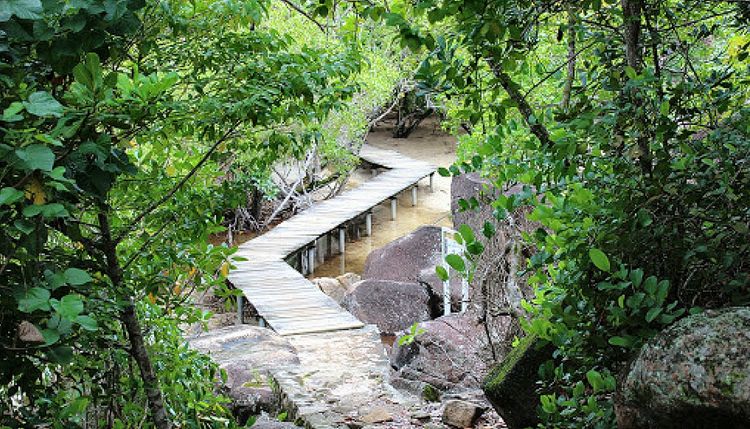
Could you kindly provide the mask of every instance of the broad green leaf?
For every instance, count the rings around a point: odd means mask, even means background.
[[[618,336],[613,336],[607,341],[612,345],[618,346],[622,347],[627,348],[631,346],[633,342],[629,339],[624,337]]]
[[[22,120],[23,116],[19,114],[24,108],[23,103],[19,102],[13,102],[3,111],[2,120],[6,122],[16,122]]]
[[[438,174],[441,176],[445,177],[449,177],[451,176],[451,172],[447,169],[443,167],[439,167],[441,168],[438,168]]]
[[[653,308],[648,311],[646,315],[645,320],[650,323],[651,322],[662,312],[662,308],[658,307],[657,308]]]
[[[28,101],[24,102],[24,106],[28,112],[36,116],[43,117],[61,117],[63,113],[63,107],[50,93],[43,91],[39,91],[31,94],[29,97]]]
[[[496,234],[496,230],[494,224],[488,221],[486,221],[483,226],[483,230],[482,231],[483,235],[487,238],[491,238]]]
[[[16,150],[16,154],[20,159],[24,161],[26,167],[30,170],[41,170],[47,172],[52,171],[55,159],[55,155],[49,147],[44,145],[36,144]]]
[[[436,273],[439,278],[443,281],[447,281],[449,277],[447,270],[442,266],[438,265],[437,267],[436,265]]]
[[[83,311],[84,305],[79,295],[71,294],[67,294],[59,301],[52,301],[52,307],[63,317],[70,320],[75,320],[79,314]]]
[[[595,248],[591,248],[589,251],[589,257],[596,267],[603,271],[610,272],[610,262],[606,254],[599,249]]]
[[[73,286],[83,285],[92,281],[92,279],[88,273],[80,269],[76,268],[69,268],[63,273],[66,283],[67,283]]]
[[[625,69],[626,74],[630,79],[634,79],[637,77],[637,73],[634,68],[630,66],[626,66]]]
[[[466,249],[470,254],[474,255],[478,255],[482,254],[484,250],[484,246],[481,242],[477,241],[472,241],[474,242],[469,243],[466,245]]]
[[[43,338],[45,342],[45,345],[50,345],[56,343],[60,338],[60,334],[57,330],[51,329],[43,329],[41,332]]]
[[[34,287],[27,291],[19,301],[18,309],[23,312],[28,313],[38,310],[48,311],[50,307],[49,301],[50,297],[50,292],[44,288]]]
[[[67,364],[71,362],[73,358],[73,349],[69,346],[60,346],[55,348],[48,351],[48,355],[50,359],[57,363],[62,365]]]
[[[10,187],[5,187],[0,190],[0,206],[5,205],[10,205],[23,198],[24,194],[23,192],[17,189]]]
[[[471,227],[465,224],[462,224],[458,229],[458,231],[461,235],[463,238],[465,243],[471,243],[475,241],[475,237]]]
[[[43,10],[41,0],[0,0],[0,22],[7,22],[13,15],[20,19],[31,20],[40,19]]]
[[[660,114],[663,116],[668,116],[668,115],[670,111],[670,104],[668,100],[666,100],[662,102],[660,106]]]
[[[51,218],[64,217],[68,215],[67,211],[62,204],[56,203],[51,204],[37,205],[31,205],[24,208],[22,212],[25,217],[33,217],[42,214],[44,218],[51,219]]]
[[[449,264],[448,265],[457,271],[462,272],[465,270],[465,263],[463,259],[459,256],[455,254],[450,254],[445,257],[445,261]]]
[[[635,269],[630,271],[629,276],[631,282],[632,282],[633,286],[637,288],[641,285],[643,278],[644,274],[643,270],[639,269]]]
[[[97,322],[91,317],[87,315],[79,315],[75,320],[75,322],[85,329],[89,331],[93,331],[97,330],[98,326]]]

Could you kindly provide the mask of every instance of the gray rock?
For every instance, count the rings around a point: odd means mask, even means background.
[[[487,338],[484,328],[474,315],[468,314],[442,316],[435,320],[418,324],[423,333],[418,334],[412,343],[401,345],[396,341],[390,355],[391,366],[395,370],[394,379],[402,379],[419,382],[422,387],[429,385],[442,391],[479,387],[482,379],[488,370],[487,363],[492,361],[492,356],[487,355]],[[402,387],[409,384],[401,382]],[[399,339],[407,334],[403,332]]]
[[[509,429],[520,429],[530,427],[536,427],[539,422],[538,416],[539,396],[536,392],[536,382],[539,368],[544,362],[552,358],[553,347],[548,344],[542,344],[533,336],[528,336],[521,339],[520,343],[507,355],[499,365],[494,368],[486,378],[482,387],[486,397],[505,422]]]
[[[451,185],[451,211],[455,229],[465,224],[472,228],[476,236],[485,246],[484,252],[479,256],[470,289],[472,304],[487,322],[490,333],[493,337],[492,344],[496,346],[494,353],[500,355],[507,354],[512,338],[523,335],[517,323],[512,331],[506,331],[506,315],[522,317],[524,313],[520,302],[524,299],[530,300],[534,296],[532,288],[526,283],[526,278],[517,274],[524,268],[525,259],[533,253],[533,249],[524,248],[520,235],[521,231],[530,232],[536,230],[540,225],[526,221],[525,216],[529,208],[522,208],[512,213],[502,222],[496,220],[490,203],[502,193],[488,181],[473,173],[453,177]],[[469,200],[473,197],[480,202],[479,209],[462,211],[459,204],[459,199]],[[484,225],[488,221],[495,226],[496,232],[492,238],[486,238],[482,233]],[[510,196],[522,192],[522,188],[517,186],[503,191],[504,196]]]
[[[359,274],[353,273],[346,273],[336,278],[340,283],[347,291],[353,288],[354,284],[362,280],[362,278]]]
[[[620,386],[616,399],[616,411],[619,429],[682,428],[687,429],[708,428],[737,429],[750,427],[750,307],[736,307],[706,312],[684,318],[660,333],[643,347],[634,361]]]
[[[387,280],[417,283],[429,285],[435,296],[442,297],[443,289],[443,283],[437,276],[435,270],[436,266],[441,263],[441,227],[431,226],[422,226],[413,232],[371,252],[367,257],[362,275],[362,279]],[[454,278],[451,283],[452,302],[456,310],[460,307],[461,291],[460,279]],[[435,312],[441,312],[439,306],[442,301],[436,303]]]
[[[365,323],[377,325],[382,334],[391,334],[406,329],[416,322],[430,320],[432,315],[431,308],[432,296],[428,288],[419,284],[382,280],[363,280],[355,284],[354,288],[343,298],[341,305],[355,316]]]
[[[470,402],[459,400],[451,400],[447,402],[443,411],[442,420],[445,423],[451,426],[459,428],[466,428],[473,427],[476,422],[485,410],[477,405]]]
[[[365,415],[361,419],[363,423],[370,424],[388,422],[393,420],[393,416],[389,411],[382,407],[376,407],[371,410]]]
[[[227,380],[221,388],[232,401],[231,409],[238,421],[245,421],[249,417],[263,411],[274,413],[279,407],[280,399],[269,385],[269,364],[277,367],[300,364],[293,346],[282,337],[268,329],[247,325],[222,328],[188,339],[190,346],[211,356],[227,374]]]
[[[337,302],[340,303],[346,293],[348,289],[336,278],[324,277],[320,277],[312,280],[312,283],[318,287],[324,293],[332,298]]]
[[[258,421],[251,427],[254,429],[300,429],[300,427],[292,423],[288,422],[263,421]]]

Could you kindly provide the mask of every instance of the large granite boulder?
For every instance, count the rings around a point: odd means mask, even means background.
[[[391,366],[394,370],[394,378],[399,386],[416,391],[431,386],[442,391],[454,391],[469,388],[478,388],[488,369],[488,363],[494,359],[488,352],[487,337],[484,327],[478,319],[470,313],[466,313],[441,317],[437,319],[419,324],[420,332],[410,344],[399,345],[399,340],[409,333],[402,333],[395,343],[390,355]]]
[[[520,340],[519,344],[494,368],[484,380],[483,389],[487,398],[506,423],[508,429],[521,429],[529,427],[536,427],[539,422],[538,416],[539,396],[536,391],[536,384],[539,368],[543,363],[552,358],[554,349],[551,345],[542,343],[534,336],[526,336]]]
[[[443,291],[443,282],[438,278],[435,270],[437,265],[441,263],[441,227],[433,226],[422,226],[411,233],[393,241],[382,247],[371,252],[366,259],[362,279],[387,280],[417,283],[428,285],[436,296],[442,297]],[[457,277],[452,279],[451,284],[452,306],[456,309],[460,308],[461,292],[461,282]]]
[[[484,244],[485,249],[477,261],[477,267],[470,285],[470,294],[473,306],[483,315],[487,323],[495,345],[499,345],[501,349],[495,350],[496,354],[503,354],[514,337],[504,337],[505,327],[505,317],[509,315],[520,317],[524,315],[521,305],[522,299],[531,300],[534,295],[524,276],[518,274],[525,266],[525,260],[533,253],[533,249],[526,248],[521,237],[521,231],[532,232],[539,226],[526,220],[525,215],[528,209],[522,208],[510,214],[501,222],[494,217],[491,202],[502,194],[509,197],[524,191],[520,186],[499,190],[488,181],[473,173],[453,176],[451,186],[451,209],[454,226],[457,230],[464,223],[473,229],[477,238]],[[467,201],[475,197],[480,203],[478,209],[462,210],[459,202],[462,198]],[[482,233],[485,222],[490,222],[495,226],[496,234],[491,238],[486,238]]]
[[[341,301],[348,291],[348,290],[337,278],[325,277],[321,277],[317,278],[314,278],[311,282],[327,295],[334,299],[338,303],[342,302]]]
[[[241,325],[217,329],[204,334],[188,338],[190,346],[211,356],[227,374],[227,380],[220,388],[231,400],[231,409],[237,420],[243,424],[250,416],[258,414],[262,411],[273,413],[277,412],[280,405],[280,399],[269,384],[271,365],[275,368],[300,364],[295,349],[287,340],[268,329],[247,325]]]
[[[341,302],[342,306],[364,323],[377,325],[382,334],[392,334],[408,328],[415,323],[432,319],[435,298],[428,287],[417,283],[411,283],[386,280],[377,280],[367,279],[356,283],[351,291],[346,294]]]
[[[686,317],[663,331],[645,345],[634,360],[620,387],[616,399],[616,411],[619,429],[721,428],[726,429],[750,428],[750,308],[738,307],[706,312]]]

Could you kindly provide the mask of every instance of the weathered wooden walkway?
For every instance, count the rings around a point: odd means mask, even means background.
[[[242,292],[265,322],[280,335],[290,335],[358,328],[363,327],[362,323],[321,291],[285,261],[288,256],[302,249],[313,249],[320,238],[338,232],[338,246],[341,251],[345,238],[345,230],[342,226],[367,213],[375,206],[396,196],[403,191],[413,187],[422,179],[435,173],[436,167],[427,163],[411,159],[396,152],[364,145],[359,156],[368,163],[389,169],[354,189],[347,191],[332,199],[318,203],[278,225],[267,233],[246,242],[240,246],[237,255],[247,259],[236,263],[236,268],[229,273],[229,281]],[[315,265],[314,251],[310,251],[304,259],[302,266]],[[392,199],[392,209],[395,217],[395,203]]]

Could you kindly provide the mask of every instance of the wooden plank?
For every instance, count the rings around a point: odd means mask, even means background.
[[[290,255],[314,243],[319,237],[332,232],[343,224],[366,213],[376,206],[399,194],[436,171],[435,166],[408,158],[396,152],[364,145],[359,156],[370,164],[391,168],[354,189],[345,192],[335,198],[318,203],[278,225],[274,229],[239,246],[238,255],[248,260],[235,263],[237,267],[230,272],[229,281],[239,288],[269,325],[281,335],[294,335],[302,333],[323,332],[334,330],[358,328],[364,325],[316,287],[283,260]]]

